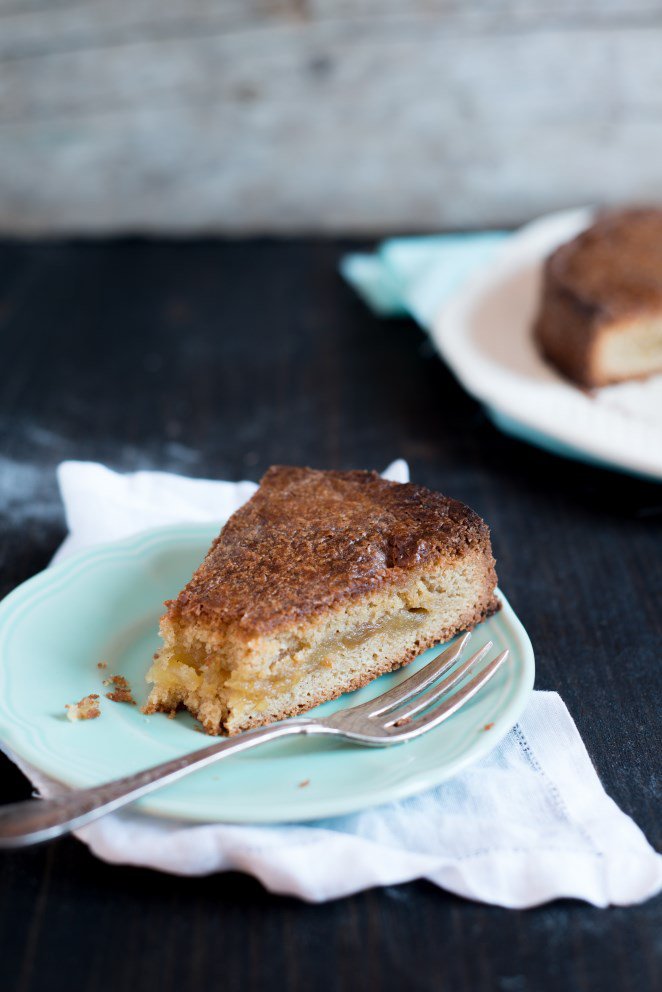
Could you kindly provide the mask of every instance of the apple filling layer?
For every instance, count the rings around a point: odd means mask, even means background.
[[[233,671],[222,664],[220,658],[202,651],[195,653],[183,647],[163,648],[147,676],[156,688],[177,695],[183,704],[186,697],[204,695],[211,685],[226,709],[235,694],[261,713],[275,696],[294,689],[304,678],[319,669],[332,669],[335,658],[347,652],[366,645],[378,635],[396,636],[410,633],[423,624],[426,611],[422,609],[402,610],[399,615],[365,623],[339,636],[327,638],[313,647],[302,644],[294,652],[283,648],[266,673],[254,674],[239,667]]]

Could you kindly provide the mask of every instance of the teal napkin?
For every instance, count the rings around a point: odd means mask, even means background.
[[[491,260],[508,235],[504,230],[466,234],[456,234],[395,238],[384,241],[373,254],[355,253],[344,257],[340,264],[340,273],[375,314],[385,317],[410,315],[424,327],[428,326],[444,301],[473,273]]]

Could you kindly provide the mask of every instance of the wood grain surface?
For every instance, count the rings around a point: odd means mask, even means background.
[[[659,162],[662,151],[662,9],[656,0],[540,0],[411,0],[407,5],[390,0],[168,0],[88,0],[84,3],[0,0],[0,231],[11,232],[367,232],[515,224],[550,210],[578,205],[662,198]]]
[[[0,245],[0,328],[3,344],[0,398],[0,595],[45,566],[66,531],[53,469],[64,458],[96,459],[122,470],[159,467],[194,476],[256,479],[273,462],[305,463],[322,468],[383,467],[397,455],[409,459],[414,479],[465,500],[492,526],[501,584],[529,631],[537,654],[537,686],[562,693],[609,793],[659,848],[660,652],[662,629],[662,488],[545,454],[499,434],[453,380],[414,324],[371,317],[337,276],[337,263],[348,243],[315,241],[207,241],[176,243],[123,242]],[[193,988],[320,990],[432,990],[520,992],[654,992],[662,961],[660,899],[629,909],[597,910],[569,900],[521,913],[467,903],[422,882],[377,890],[319,907],[269,895],[254,880],[235,874],[187,880],[99,862],[70,837],[47,846],[0,857],[0,986],[8,992],[158,988],[165,992]],[[1,801],[28,797],[31,788],[9,761],[0,757]]]

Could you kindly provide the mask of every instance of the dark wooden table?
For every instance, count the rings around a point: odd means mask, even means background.
[[[97,459],[121,470],[159,468],[194,476],[256,479],[274,461],[335,468],[382,467],[398,455],[410,460],[413,478],[468,502],[491,523],[502,586],[530,633],[537,655],[538,687],[557,689],[570,708],[608,792],[659,848],[659,664],[662,628],[662,487],[552,457],[499,434],[474,402],[463,393],[414,324],[373,318],[337,276],[337,263],[347,244],[320,241],[155,243],[133,241],[96,244],[5,244],[0,246],[0,316],[2,347],[0,406],[0,594],[44,567],[66,532],[53,470],[64,458]],[[504,911],[463,901],[422,882],[378,890],[317,907],[269,895],[252,879],[236,874],[189,880],[100,863],[73,838],[0,857],[0,986],[6,990],[229,989],[395,989],[511,992],[653,990],[661,961],[661,900],[637,908],[598,910],[569,900],[527,912]],[[9,761],[0,757],[1,800],[28,798],[30,787]]]

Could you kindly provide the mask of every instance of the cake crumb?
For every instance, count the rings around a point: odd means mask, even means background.
[[[72,704],[65,704],[68,719],[72,721],[94,719],[100,716],[100,709],[98,701],[99,695],[94,693],[86,696],[76,703]]]
[[[304,788],[310,785],[310,779],[305,779],[298,784],[298,788]]]
[[[168,713],[167,715],[168,719],[172,719],[171,720],[175,718],[177,714],[177,710],[175,709],[171,709]]]
[[[97,663],[97,668],[101,670],[106,669],[107,667],[107,662],[103,661],[101,661]]]
[[[492,729],[494,726],[494,724],[495,723],[491,722],[484,725],[483,729],[484,731],[488,731]]]
[[[128,680],[124,676],[118,675],[114,675],[102,681],[104,686],[114,686],[113,691],[106,693],[106,697],[112,701],[120,703],[127,703],[135,705],[135,703]]]
[[[394,727],[398,727],[405,726],[411,722],[411,717],[404,717],[394,722]]]

